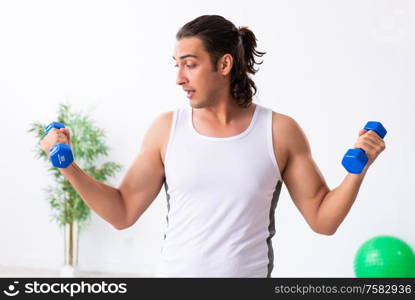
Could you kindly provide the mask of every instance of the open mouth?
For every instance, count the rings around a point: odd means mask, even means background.
[[[186,90],[187,96],[190,100],[191,99],[195,93],[195,91],[193,90],[188,90],[187,92]]]

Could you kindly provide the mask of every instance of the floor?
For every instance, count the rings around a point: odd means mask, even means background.
[[[4,278],[15,277],[60,277],[60,274],[59,270],[54,270],[34,268],[3,266],[0,265],[0,277],[6,277]],[[92,271],[88,271],[76,270],[75,273],[75,277],[89,277],[93,278],[100,277],[154,277],[150,275],[146,276],[136,274],[120,273],[109,273]]]

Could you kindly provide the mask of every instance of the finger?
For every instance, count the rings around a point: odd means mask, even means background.
[[[371,130],[367,133],[367,136],[373,137],[375,139],[381,141],[379,140],[383,140],[375,131]]]
[[[381,147],[382,146],[378,143],[368,138],[364,138],[366,139],[362,139],[357,142],[356,145],[357,148],[364,147],[370,147],[372,149],[380,149]]]
[[[61,136],[57,139],[57,143],[60,144],[68,144],[68,140],[65,136]]]
[[[68,140],[68,137],[64,131],[60,130],[57,132],[57,138],[60,140]]]
[[[376,134],[377,133],[371,132],[371,134],[368,133],[368,134],[363,137],[362,136],[362,140],[365,140],[370,141],[370,142],[378,147],[383,148],[385,148],[385,141]]]
[[[72,147],[72,133],[71,128],[67,128],[68,137],[69,143]]]
[[[375,157],[385,149],[384,145],[377,144],[372,142],[368,140],[361,140],[356,144],[356,148],[360,148],[364,150],[370,157]]]
[[[69,132],[67,128],[62,128],[61,127],[60,132],[69,137],[70,133],[69,135]]]
[[[63,137],[64,136],[65,136],[61,131],[57,131],[55,134],[57,139],[59,139]]]
[[[54,134],[60,131],[56,128],[52,128],[48,133],[47,135],[50,135],[52,133]]]
[[[378,154],[379,153],[372,145],[365,143],[361,145],[360,144],[360,148],[364,150],[365,153],[369,160],[370,161],[374,160]]]
[[[380,139],[376,139],[376,137],[367,135],[361,138],[362,141],[366,141],[374,145],[377,145],[382,143],[382,140]]]
[[[60,130],[63,135],[65,135],[68,140],[68,143],[72,142],[71,141],[71,137],[69,128],[63,128]]]
[[[367,131],[363,129],[360,129],[359,132],[358,136],[359,135],[360,136],[366,133]]]
[[[355,148],[359,148],[365,150],[365,153],[368,149],[369,151],[371,150],[375,150],[376,148],[376,146],[370,142],[368,141],[363,141],[365,140],[361,141],[360,141],[355,144]]]

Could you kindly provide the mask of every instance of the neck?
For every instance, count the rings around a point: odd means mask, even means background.
[[[228,98],[217,102],[205,107],[196,109],[192,107],[194,117],[196,117],[207,121],[216,123],[220,126],[226,126],[239,119],[252,114],[255,108],[255,104],[252,104],[246,108],[240,107],[233,98]]]

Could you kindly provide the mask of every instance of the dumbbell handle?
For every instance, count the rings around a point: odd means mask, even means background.
[[[73,161],[73,154],[71,149],[69,145],[65,144],[57,144],[49,150],[50,152],[50,159],[53,166],[59,168],[65,168],[69,166]],[[45,133],[46,135],[54,128],[58,129],[65,128],[64,124],[57,122],[51,122],[45,129]]]
[[[346,169],[350,173],[355,174],[359,174],[362,172],[368,161],[367,157],[364,150],[360,148],[355,149],[349,149],[343,157],[342,164]],[[387,132],[381,123],[376,121],[369,121],[364,128],[366,130],[373,130],[383,139]]]

